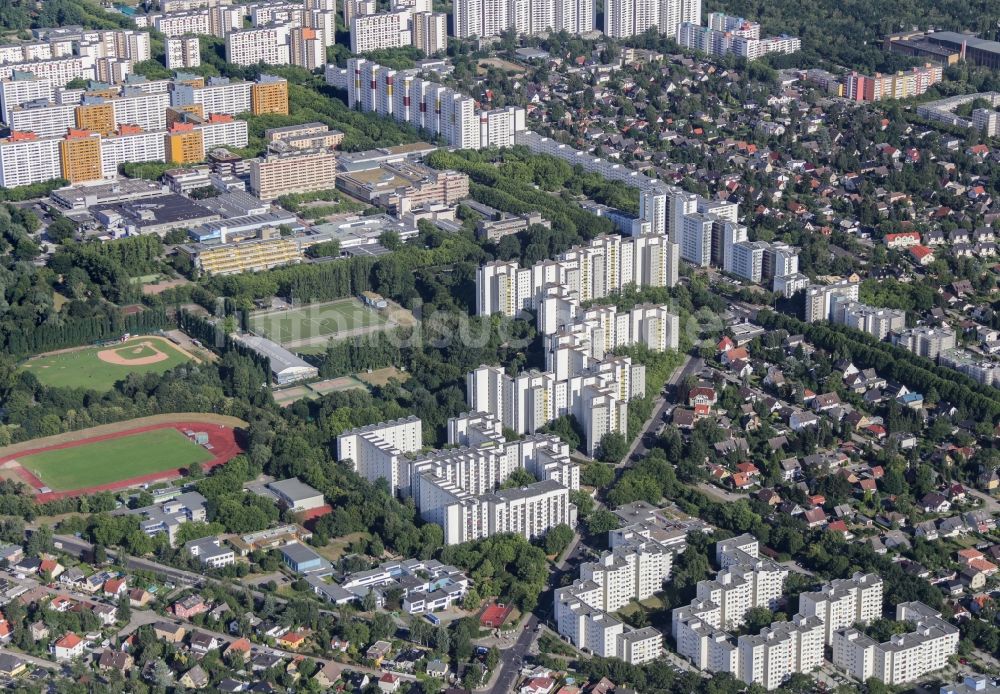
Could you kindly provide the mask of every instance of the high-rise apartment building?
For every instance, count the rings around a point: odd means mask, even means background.
[[[85,96],[75,108],[75,124],[78,129],[96,132],[103,136],[107,136],[114,132],[117,126],[113,101],[100,97],[89,97]]]
[[[686,22],[697,24],[701,22],[701,0],[609,0],[604,13],[605,20],[604,31],[609,37],[622,38],[641,34],[653,27],[660,33],[676,38],[679,27]]]
[[[718,543],[716,547],[717,560],[723,568],[712,581],[702,581],[697,584],[695,599],[686,607],[675,609],[672,615],[672,629],[679,654],[689,659],[696,667],[713,672],[728,672],[747,684],[757,684],[768,690],[777,688],[794,673],[809,673],[823,664],[824,622],[817,615],[800,613],[787,622],[775,622],[756,635],[744,635],[734,638],[728,631],[741,626],[748,611],[756,607],[773,607],[781,596],[787,572],[782,566],[759,555],[759,545],[753,536],[744,535]]]
[[[881,644],[852,627],[844,628],[833,634],[833,664],[859,681],[866,681],[873,676],[889,686],[897,686],[912,682],[931,672],[941,669],[949,664],[949,658],[957,652],[959,640],[959,629],[941,618],[941,614],[923,603],[909,602],[896,605],[896,621],[914,623],[914,630],[892,636],[890,640]]]
[[[804,320],[809,323],[830,319],[834,298],[858,302],[860,283],[843,280],[834,284],[826,285],[811,285],[806,289],[805,312]]]
[[[817,617],[823,622],[825,644],[831,645],[836,631],[858,624],[867,624],[882,616],[883,581],[877,574],[864,574],[857,572],[849,579],[836,579],[822,586],[819,590],[801,593],[799,599],[799,612],[804,615]]]
[[[422,445],[420,420],[414,417],[372,425],[349,431],[338,437],[338,459],[351,461],[359,474],[369,480],[386,479],[394,493],[412,498],[423,519],[440,525],[444,529],[445,544],[456,544],[511,531],[529,539],[540,536],[558,524],[576,525],[576,509],[569,501],[569,491],[579,488],[579,469],[569,459],[567,446],[553,436],[533,436],[509,442],[504,439],[500,420],[487,414],[470,412],[448,421],[449,442],[455,448],[416,454]],[[500,485],[517,468],[525,468],[542,481],[516,489],[499,490]]]
[[[205,146],[202,132],[191,123],[174,123],[165,136],[165,151],[167,163],[182,165],[183,164],[195,163],[203,161],[205,157]]]
[[[365,59],[353,58],[348,60],[347,75],[348,106],[366,112],[376,112],[427,130],[433,134],[442,136],[451,146],[476,150],[483,145],[481,138],[483,127],[475,107],[475,100],[436,83],[426,81],[416,76],[416,71],[396,71]],[[497,120],[496,124],[506,132],[507,142],[499,142],[493,138],[493,134],[487,133],[488,140],[502,146],[513,146],[510,130],[524,127],[524,113],[522,108],[507,112],[509,120]]]
[[[198,67],[201,63],[200,54],[200,43],[197,36],[188,35],[167,38],[165,42],[165,62],[168,69],[174,70]]]
[[[39,138],[36,134],[13,131],[8,137],[0,140],[0,186],[11,188],[61,178],[60,138]]]
[[[415,12],[412,16],[412,45],[426,55],[434,55],[445,51],[447,47],[447,17],[444,13],[426,12]]]
[[[261,75],[251,86],[250,112],[255,115],[270,114],[288,115],[288,82],[283,78],[270,75]]]
[[[289,46],[289,29],[285,27],[264,27],[231,32],[226,35],[225,43],[226,49],[226,61],[233,64],[247,66],[262,63],[270,65],[286,65],[290,63]]]
[[[270,154],[263,158],[252,160],[250,164],[250,187],[252,192],[263,200],[271,200],[286,194],[335,189],[336,177],[336,156],[333,152],[325,151],[302,150],[278,154]]]
[[[343,5],[343,12],[344,22],[347,27],[350,27],[354,17],[368,15],[376,13],[377,7],[375,0],[344,0]]]
[[[156,16],[153,21],[153,27],[166,37],[178,37],[190,34],[200,35],[212,34],[210,23],[210,10],[194,10],[193,11],[174,13]]]
[[[0,116],[5,124],[10,124],[10,114],[13,109],[26,103],[40,101],[49,102],[53,100],[54,94],[53,83],[49,80],[35,77],[33,73],[23,72],[15,72],[12,79],[8,79],[0,82]]]
[[[592,0],[458,0],[453,7],[453,20],[455,37],[464,38],[476,36],[481,38],[500,35],[511,28],[518,34],[533,34],[564,30],[574,35],[594,31],[594,9]]]
[[[233,115],[251,111],[251,82],[232,82],[227,78],[215,77],[210,79],[204,85],[177,83],[171,93],[170,102],[172,106],[181,106],[193,104],[200,104],[204,109],[204,113],[217,113]]]
[[[322,67],[326,62],[326,44],[323,37],[322,31],[309,27],[293,27],[290,31],[290,60],[292,64],[312,70]]]
[[[127,162],[166,161],[165,138],[165,131],[158,131],[146,132],[135,126],[121,125],[116,133],[102,139],[101,148],[102,168],[103,176],[109,178],[117,175],[119,166]]]
[[[410,31],[409,27],[410,11],[394,11],[363,15],[356,15],[351,20],[350,29],[352,53],[361,54],[377,50],[399,47],[410,44]]]
[[[11,111],[9,125],[13,131],[26,132],[32,132],[40,138],[57,137],[65,135],[68,129],[75,126],[75,106],[55,104],[38,100],[25,103]]]
[[[60,163],[62,171],[62,177],[72,184],[103,179],[101,147],[101,138],[99,134],[81,130],[70,130],[60,144]]]
[[[949,328],[936,328],[924,326],[918,326],[905,331],[900,329],[899,334],[894,337],[893,343],[921,356],[931,359],[937,359],[942,353],[956,348],[956,333]]]

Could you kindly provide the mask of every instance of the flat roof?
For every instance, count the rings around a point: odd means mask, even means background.
[[[304,500],[317,496],[321,496],[321,492],[293,477],[288,479],[272,482],[266,486],[272,490],[294,501]]]
[[[281,553],[294,563],[299,564],[319,559],[322,560],[322,557],[312,549],[300,543],[290,543],[280,548]]]
[[[964,43],[969,47],[975,48],[979,50],[1000,54],[1000,42],[980,38],[974,35],[950,31],[940,31],[931,33],[927,35],[928,40],[937,41],[959,45]]]
[[[276,374],[291,368],[316,368],[311,365],[278,344],[263,337],[252,335],[243,335],[236,338],[259,354],[270,359],[272,372]]]
[[[180,195],[169,194],[101,206],[97,209],[101,211],[112,211],[120,214],[138,227],[157,226],[169,223],[176,223],[197,220],[212,221],[208,218],[217,217],[216,213]]]

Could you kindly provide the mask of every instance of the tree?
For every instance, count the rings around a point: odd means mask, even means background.
[[[625,455],[628,449],[628,443],[626,438],[621,432],[607,432],[601,439],[598,451],[598,458],[604,462],[613,463],[619,463]]]
[[[543,547],[547,555],[554,555],[558,556],[572,541],[574,536],[574,531],[567,525],[562,523],[548,530],[545,536]]]
[[[601,463],[590,463],[584,467],[581,473],[581,483],[585,485],[600,489],[605,488],[611,484],[614,479],[614,473],[613,469],[606,465]]]
[[[362,599],[361,604],[362,609],[366,612],[371,612],[375,610],[377,606],[377,599],[373,590],[369,590]]]
[[[594,511],[586,521],[587,530],[590,535],[597,536],[603,535],[620,526],[620,524],[617,516],[604,508]]]
[[[771,610],[765,607],[757,607],[749,609],[745,614],[744,619],[747,633],[754,634],[758,634],[764,628],[768,626],[775,621],[774,616]]]
[[[378,241],[382,246],[391,251],[399,250],[403,245],[398,233],[393,230],[386,230],[379,235]]]
[[[462,678],[463,687],[467,689],[475,689],[481,685],[484,675],[484,671],[482,665],[475,663],[466,668]]]
[[[131,609],[130,600],[127,594],[120,596],[116,610],[116,617],[119,622],[128,623],[131,619]]]

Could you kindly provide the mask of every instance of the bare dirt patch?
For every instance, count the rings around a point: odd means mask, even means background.
[[[158,349],[150,341],[142,341],[133,348],[112,348],[99,351],[97,355],[100,360],[111,364],[123,366],[148,365],[157,363],[169,359],[168,355]],[[155,353],[145,356],[128,356],[129,354],[136,355],[145,353],[149,349]]]

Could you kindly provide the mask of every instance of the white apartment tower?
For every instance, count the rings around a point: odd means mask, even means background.
[[[199,40],[197,36],[178,36],[167,38],[165,44],[165,62],[168,69],[176,70],[197,67],[201,65]]]
[[[457,0],[453,7],[454,31],[458,38],[477,36],[481,38],[500,35],[511,28],[518,34],[534,34],[564,30],[574,35],[594,31],[593,0]]]
[[[605,8],[605,23],[604,30],[607,35],[616,38],[623,38],[641,34],[653,27],[660,33],[675,38],[681,25],[686,22],[697,24],[701,22],[701,0],[610,0]]]

